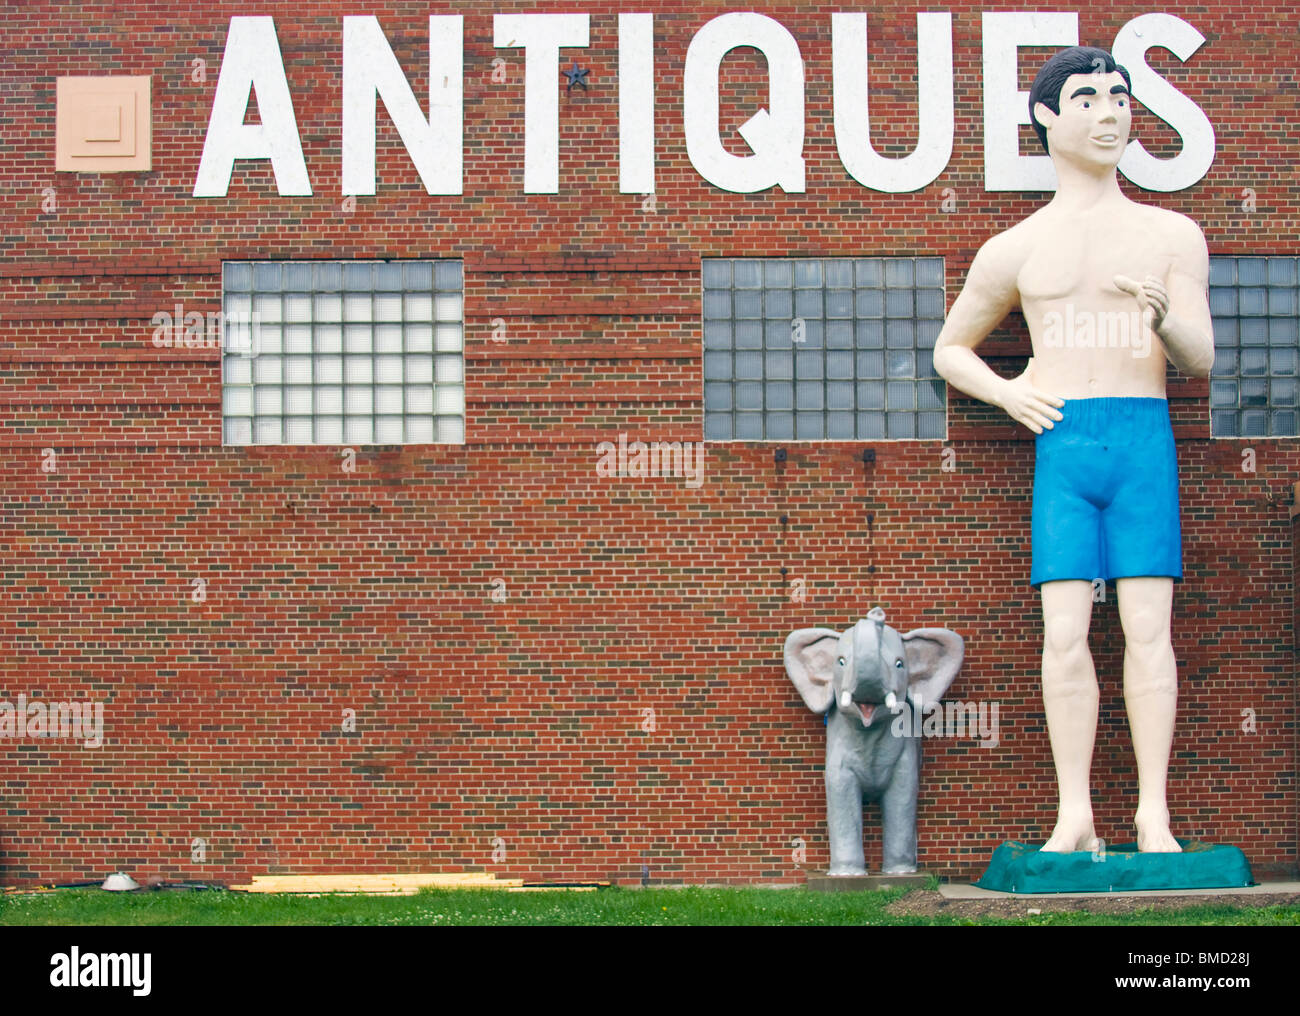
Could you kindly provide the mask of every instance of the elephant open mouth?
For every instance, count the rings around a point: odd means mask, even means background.
[[[864,726],[868,727],[871,725],[877,706],[871,704],[857,703],[853,703]]]

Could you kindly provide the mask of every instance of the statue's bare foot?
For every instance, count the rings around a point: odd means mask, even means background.
[[[1169,829],[1169,820],[1167,808],[1145,810],[1139,809],[1135,817],[1135,822],[1137,829],[1137,844],[1140,852],[1164,853],[1176,853],[1183,851]]]
[[[1065,852],[1084,851],[1095,852],[1099,844],[1094,830],[1093,819],[1090,808],[1076,812],[1063,810],[1058,815],[1058,820],[1051,837],[1041,849],[1042,852]]]

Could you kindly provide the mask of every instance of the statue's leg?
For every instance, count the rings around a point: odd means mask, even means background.
[[[828,760],[825,777],[827,804],[827,821],[831,859],[828,875],[866,875],[863,837],[863,791],[855,776],[847,769],[834,765]]]
[[[917,800],[919,789],[919,760],[920,742],[918,738],[909,737],[896,765],[890,782],[881,799],[883,858],[883,872],[887,874],[910,873],[917,871]]]
[[[1042,661],[1043,699],[1058,783],[1059,798],[1057,824],[1043,850],[1055,853],[1097,849],[1090,798],[1090,769],[1097,722],[1098,686],[1087,640],[1092,604],[1092,583],[1082,580],[1045,581],[1040,588],[1044,622],[1044,644]]]
[[[1177,698],[1176,663],[1172,647],[1170,628],[1174,579],[1166,577],[1129,577],[1116,580],[1120,616],[1125,636],[1124,673],[1124,693],[1138,769],[1139,801],[1135,819],[1140,852],[1181,852],[1181,848],[1171,833],[1166,798],[1167,771],[1173,735]]]

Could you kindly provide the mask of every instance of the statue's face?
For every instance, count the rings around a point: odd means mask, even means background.
[[[1116,71],[1105,74],[1075,74],[1066,80],[1059,97],[1059,114],[1053,115],[1042,103],[1036,107],[1040,121],[1047,126],[1049,151],[1054,158],[1061,157],[1091,165],[1116,166],[1128,143],[1131,124],[1131,98],[1122,75]]]

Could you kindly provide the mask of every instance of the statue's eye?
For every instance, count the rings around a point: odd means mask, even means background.
[[[846,659],[843,655],[837,658],[837,662],[840,666],[844,666],[846,663]]]
[[[1090,101],[1085,100],[1082,104],[1082,108],[1089,109],[1091,105]]]
[[[895,665],[897,669],[903,669],[904,664],[902,659],[897,659]]]

